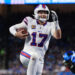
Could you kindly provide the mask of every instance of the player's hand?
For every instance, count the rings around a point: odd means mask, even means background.
[[[17,37],[21,39],[25,39],[28,35],[28,33],[24,34],[23,31],[23,30],[16,32],[15,37]]]
[[[51,14],[52,18],[53,21],[57,21],[58,19],[58,17],[55,11],[51,10]]]

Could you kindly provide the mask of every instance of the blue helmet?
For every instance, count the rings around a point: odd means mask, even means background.
[[[65,61],[67,61],[71,59],[73,52],[74,51],[68,51],[64,53],[63,57]]]
[[[74,51],[71,57],[72,64],[73,63],[75,63],[75,53]]]

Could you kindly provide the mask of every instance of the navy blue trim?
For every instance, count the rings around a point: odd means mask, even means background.
[[[43,25],[44,27],[47,23],[47,20]],[[39,24],[38,20],[36,20],[37,24]]]

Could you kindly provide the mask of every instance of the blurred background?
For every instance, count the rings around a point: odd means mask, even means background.
[[[32,14],[33,16],[34,8],[38,5],[7,5],[1,4],[0,7],[0,75],[26,75],[26,68],[20,63],[19,59],[20,51],[22,50],[24,43],[25,40],[21,40],[12,36],[9,32],[9,27],[13,25],[21,22],[26,16],[30,16],[33,17]],[[63,59],[62,56],[65,51],[70,50],[74,50],[75,48],[75,4],[47,4],[47,6],[48,6],[50,10],[52,10],[56,11],[57,14],[59,19],[59,23],[62,31],[62,38],[61,40],[57,40],[52,37],[51,42],[50,40],[49,48],[45,56],[45,60],[43,72],[43,75],[75,75],[71,73],[69,69],[64,67],[63,62],[62,63]],[[50,18],[49,21],[52,21],[51,16],[50,14]]]

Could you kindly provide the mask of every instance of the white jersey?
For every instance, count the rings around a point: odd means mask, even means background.
[[[40,25],[36,19],[32,19],[31,17],[26,17],[21,24],[13,25],[15,26],[10,27],[10,31],[14,36],[16,32],[16,30],[17,28],[26,27],[28,31],[29,35],[26,39],[25,42],[24,46],[23,51],[29,52],[33,51],[31,52],[35,52],[39,54],[40,55],[41,53],[41,56],[44,56],[48,48],[49,43],[50,39],[54,32],[55,22],[47,22],[43,25]]]

